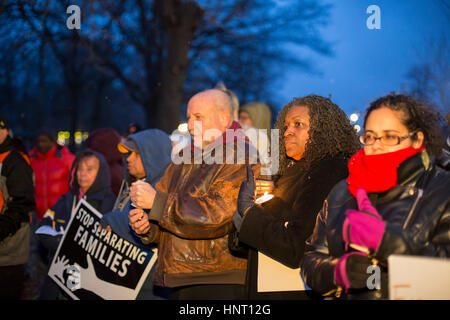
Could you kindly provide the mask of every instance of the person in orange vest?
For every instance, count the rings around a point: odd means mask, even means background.
[[[35,183],[36,217],[40,222],[48,208],[54,205],[61,196],[70,191],[68,186],[70,171],[75,156],[69,151],[67,147],[57,144],[53,136],[46,132],[40,132],[36,137],[36,146],[30,152],[31,165],[35,175]]]
[[[29,164],[28,156],[16,148],[13,138],[9,135],[7,118],[0,113],[0,299],[19,299],[22,291],[24,281],[25,265],[29,258],[30,236],[30,216],[35,207],[35,203],[33,193],[33,171]]]

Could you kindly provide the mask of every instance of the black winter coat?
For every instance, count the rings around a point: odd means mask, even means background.
[[[398,185],[384,192],[376,193],[369,193],[369,198],[386,223],[386,229],[377,252],[373,256],[379,260],[381,265],[387,266],[387,258],[392,254],[398,254],[440,257],[450,257],[450,173],[436,166],[425,150],[402,162],[397,170],[398,178]],[[318,216],[314,231],[307,243],[305,254],[301,267],[307,284],[314,290],[322,294],[332,291],[337,288],[334,281],[334,270],[339,257],[345,254],[345,245],[342,234],[342,228],[345,217],[345,212],[349,209],[357,209],[356,199],[349,193],[347,182],[343,180],[333,188]],[[357,299],[370,299],[387,298],[387,268],[383,267],[381,277],[381,290],[349,290],[348,295],[342,295],[342,298]]]
[[[307,169],[302,159],[288,169],[276,183],[273,193],[275,197],[262,205],[254,205],[245,215],[239,230],[239,241],[255,250],[250,250],[247,279],[247,284],[249,288],[249,298],[270,299],[308,298],[304,292],[265,293],[257,295],[257,250],[291,268],[298,268],[304,252],[305,241],[313,232],[316,216],[322,206],[323,202],[333,186],[339,181],[348,175],[347,163],[348,159],[343,157],[324,159],[314,162]]]
[[[35,208],[33,178],[33,172],[31,167],[20,153],[12,138],[8,136],[0,146],[0,154],[10,152],[3,161],[0,167],[0,187],[4,200],[4,204],[0,212],[0,266],[17,265],[23,264],[28,260],[29,254],[29,239],[30,217],[31,213]]]

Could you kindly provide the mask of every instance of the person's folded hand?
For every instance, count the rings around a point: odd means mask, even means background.
[[[130,210],[129,215],[129,224],[133,230],[136,234],[141,235],[148,233],[150,229],[150,224],[148,219],[148,215],[142,209],[138,208]]]
[[[367,287],[367,282],[369,275],[367,272],[367,268],[372,265],[371,260],[363,253],[354,251],[346,254],[341,257],[338,261],[336,265],[334,274],[336,283],[346,290],[346,291],[351,288],[354,289],[361,289]]]

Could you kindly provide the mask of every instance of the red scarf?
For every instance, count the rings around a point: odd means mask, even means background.
[[[410,147],[393,152],[374,155],[366,155],[362,147],[350,160],[348,166],[349,172],[349,176],[347,180],[349,190],[356,198],[356,190],[360,188],[365,189],[368,193],[373,192],[383,192],[397,185],[397,169],[400,164],[407,159],[423,150],[425,146],[420,147],[422,148],[416,149]]]
[[[81,188],[79,188],[79,192],[78,201],[79,201],[83,198],[85,194],[83,192]]]

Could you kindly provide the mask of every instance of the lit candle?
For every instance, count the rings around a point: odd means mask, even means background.
[[[262,196],[257,199],[256,199],[255,203],[257,204],[261,204],[268,201],[274,197],[274,195],[272,194],[268,194],[268,192],[266,191],[263,196]]]

